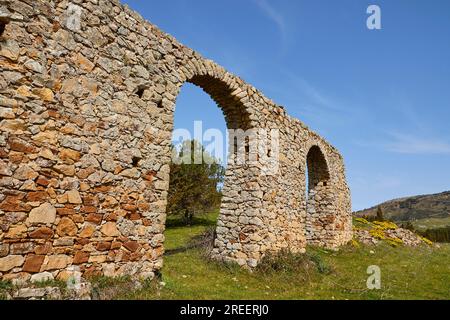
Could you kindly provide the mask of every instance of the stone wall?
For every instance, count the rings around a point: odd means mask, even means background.
[[[199,86],[217,102],[230,129],[279,129],[278,159],[279,168],[276,174],[264,174],[259,164],[228,164],[213,256],[251,267],[256,265],[265,251],[289,248],[295,251],[304,251],[308,237],[312,243],[334,248],[350,240],[352,235],[349,191],[345,178],[343,159],[336,149],[253,87],[180,43],[115,0],[66,1],[20,0],[0,0],[0,15],[0,275],[5,279],[27,279],[40,274],[65,279],[76,271],[85,275],[102,274],[111,276],[127,274],[151,278],[163,265],[165,212],[169,179],[170,149],[175,100],[182,85],[189,82]],[[320,180],[309,192],[308,206],[305,198],[307,159],[310,179]]]

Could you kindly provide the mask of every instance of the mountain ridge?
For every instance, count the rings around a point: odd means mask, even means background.
[[[389,200],[369,208],[354,212],[354,216],[375,216],[377,211],[378,207],[382,208],[385,218],[395,221],[411,221],[430,218],[445,218],[450,217],[450,191],[445,191],[440,193],[420,195],[405,197]]]

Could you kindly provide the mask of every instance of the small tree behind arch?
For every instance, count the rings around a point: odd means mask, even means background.
[[[220,188],[224,180],[225,170],[218,160],[212,158],[212,156],[205,152],[204,147],[198,142],[194,140],[188,140],[183,142],[183,146],[178,153],[178,158],[183,158],[183,153],[190,144],[190,152],[191,159],[190,163],[176,163],[172,162],[171,166],[169,191],[168,196],[167,213],[170,215],[181,215],[184,217],[186,224],[190,225],[194,216],[219,207],[221,202],[221,192]],[[200,152],[203,154],[203,161],[199,164],[194,164],[194,154]]]

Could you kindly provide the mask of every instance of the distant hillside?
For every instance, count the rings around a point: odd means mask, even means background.
[[[434,218],[440,219],[450,217],[450,190],[439,194],[424,195],[402,198],[391,200],[371,208],[355,212],[355,215],[360,216],[375,216],[378,206],[382,208],[385,218],[395,221],[411,221],[423,219]]]

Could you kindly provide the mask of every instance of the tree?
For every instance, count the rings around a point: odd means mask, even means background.
[[[377,208],[376,217],[376,221],[384,221],[384,214],[382,209],[380,206]]]
[[[186,224],[191,224],[193,217],[198,214],[217,208],[220,204],[221,198],[221,192],[220,187],[223,183],[225,171],[223,166],[220,165],[219,161],[213,158],[210,154],[206,153],[204,147],[198,142],[194,140],[189,140],[184,142],[180,151],[174,150],[174,152],[177,156],[178,161],[172,161],[170,172],[170,184],[169,186],[167,212],[172,215],[183,215],[185,219]],[[194,164],[194,156],[196,154],[202,159],[201,164]],[[185,160],[180,164],[181,158]]]

